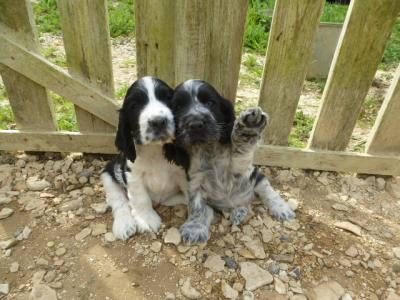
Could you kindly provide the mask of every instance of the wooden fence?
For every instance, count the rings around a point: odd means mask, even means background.
[[[349,141],[363,102],[374,77],[390,34],[400,11],[400,0],[353,0],[350,5],[322,98],[322,103],[306,150],[287,147],[288,137],[291,130],[313,45],[325,0],[276,0],[259,99],[259,105],[271,115],[271,123],[265,137],[265,144],[260,146],[255,158],[256,164],[313,169],[391,175],[400,175],[400,105],[400,67],[385,99],[369,138],[365,153],[345,152]],[[106,0],[59,0],[58,4],[67,59],[68,72],[45,59],[39,51],[31,4],[29,0],[0,0],[0,72],[7,91],[18,129],[0,131],[0,149],[9,150],[115,153],[114,140],[118,104],[114,99],[113,77]],[[200,78],[211,82],[228,98],[235,99],[238,80],[248,0],[135,0],[138,76],[151,75],[157,76],[174,85],[189,78]],[[74,103],[80,133],[57,131],[52,104],[48,96],[49,89]]]

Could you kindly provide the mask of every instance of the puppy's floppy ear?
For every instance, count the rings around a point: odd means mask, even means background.
[[[220,106],[222,114],[223,114],[224,122],[223,132],[221,133],[220,142],[225,144],[231,142],[231,134],[233,129],[235,118],[235,114],[233,102],[229,100],[222,97],[221,96]]]
[[[174,143],[168,143],[163,146],[163,152],[164,156],[168,161],[177,165],[178,166],[182,167],[186,172],[189,170],[190,164],[190,156],[188,152],[185,149],[178,145]]]
[[[122,108],[119,112],[119,122],[115,142],[117,149],[121,152],[132,162],[134,162],[136,157],[136,151],[134,142],[132,129],[129,123],[129,121],[124,110]]]

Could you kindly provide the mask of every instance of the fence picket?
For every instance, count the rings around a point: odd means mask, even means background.
[[[386,43],[389,37],[400,10],[400,1],[386,0],[377,1],[373,0],[353,0],[350,5],[328,77],[322,100],[322,104],[308,145],[312,148],[335,150],[344,150],[349,141],[363,102],[374,77],[384,51]]]
[[[367,144],[367,153],[390,153],[400,155],[400,135],[398,134],[400,121],[400,65],[399,65],[394,79],[383,103],[371,133],[370,139]]]
[[[109,31],[107,11],[107,0],[101,0],[96,1],[86,0],[75,1],[63,0],[58,0],[58,6],[60,13],[60,19],[61,23],[69,73],[73,76],[89,81],[91,85],[99,88],[106,96],[114,97],[114,90]],[[114,127],[79,107],[75,105],[75,110],[80,132],[115,132]]]
[[[2,66],[0,73],[4,83],[15,119],[18,128],[28,130],[45,131],[56,130],[55,120],[53,116],[53,106],[44,87],[24,76],[5,66]],[[37,37],[30,0],[16,0],[14,1],[0,1],[0,22],[11,31],[12,31],[15,39],[28,49],[34,52],[38,52]]]
[[[307,0],[301,1],[277,0],[275,6],[269,39],[264,70],[259,99],[259,105],[272,116],[269,126],[264,138],[266,143],[280,145],[286,145],[292,127],[295,114],[301,91],[306,74],[310,56],[313,50],[313,44],[319,23],[324,1],[322,0]]]

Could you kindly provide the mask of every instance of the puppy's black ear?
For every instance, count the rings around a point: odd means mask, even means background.
[[[233,129],[235,118],[235,114],[234,109],[233,102],[227,99],[221,97],[221,111],[223,115],[224,119],[224,123],[223,132],[221,133],[220,142],[225,144],[231,142],[231,134]]]
[[[190,164],[190,156],[188,152],[185,149],[178,145],[170,143],[168,143],[163,146],[163,150],[164,156],[168,161],[177,165],[183,168],[186,172],[189,170]]]
[[[122,108],[119,112],[119,122],[115,142],[117,149],[121,152],[132,162],[134,162],[136,157],[136,151],[133,136],[133,130],[130,125],[125,112]]]

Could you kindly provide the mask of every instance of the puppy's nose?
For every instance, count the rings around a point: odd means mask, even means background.
[[[189,123],[189,126],[191,130],[202,130],[204,128],[205,124],[205,122],[201,120],[194,120]]]
[[[157,129],[162,129],[166,127],[167,123],[167,119],[163,117],[158,117],[151,120],[149,120],[149,124],[152,128]]]

